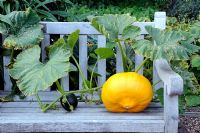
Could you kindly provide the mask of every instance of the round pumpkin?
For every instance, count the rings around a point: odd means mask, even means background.
[[[148,106],[152,99],[153,95],[153,90],[151,84],[148,79],[141,75],[135,72],[125,72],[121,73],[118,73],[111,76],[104,84],[102,88],[102,92],[101,97],[104,104],[107,110],[113,112],[138,112],[142,111]]]

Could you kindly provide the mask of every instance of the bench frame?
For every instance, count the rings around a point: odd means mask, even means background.
[[[177,73],[173,72],[170,66],[166,60],[160,59],[153,62],[154,67],[153,74],[153,84],[159,80],[163,80],[155,86],[155,89],[164,88],[164,120],[165,124],[164,129],[166,133],[178,133],[178,120],[179,116],[178,107],[178,97],[183,91],[183,81],[181,77]],[[105,47],[106,42],[106,38],[97,31],[87,22],[41,22],[44,26],[45,37],[41,45],[42,53],[42,62],[46,58],[46,54],[44,48],[50,44],[50,34],[60,34],[60,37],[63,37],[63,35],[71,33],[77,29],[80,29],[79,46],[79,54],[82,58],[79,61],[80,65],[83,70],[84,75],[87,77],[87,69],[83,69],[87,67],[87,35],[98,35],[98,47]],[[145,25],[150,25],[161,29],[165,29],[166,25],[166,12],[156,12],[154,18],[154,22],[136,22],[132,24],[141,27],[141,35],[139,39],[143,39],[145,34],[147,34],[145,29]],[[102,85],[106,79],[106,60],[103,60],[98,63],[98,71],[102,76],[98,78],[98,85]],[[11,91],[10,89],[12,85],[10,79],[8,72],[6,68],[4,68],[4,79],[5,81],[4,92],[1,91],[0,94]],[[117,72],[121,72],[123,70],[121,57],[119,50],[117,50],[116,60],[116,68]],[[69,77],[67,76],[61,79],[61,83],[65,90],[69,92]],[[135,59],[136,67],[143,61],[143,56],[136,55]],[[10,57],[7,56],[3,57],[4,65],[8,64]],[[81,89],[82,85],[82,81],[79,75],[79,88]],[[143,75],[143,68],[138,72]],[[0,131],[5,131],[1,128],[5,128],[0,125]],[[49,89],[46,91],[50,91],[50,87]]]

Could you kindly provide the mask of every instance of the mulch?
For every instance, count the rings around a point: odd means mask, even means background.
[[[186,110],[185,114],[181,114],[180,116],[179,129],[179,133],[200,133],[200,107],[194,107],[190,108],[186,109]]]

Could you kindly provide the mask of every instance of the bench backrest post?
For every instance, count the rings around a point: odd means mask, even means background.
[[[166,28],[166,13],[164,12],[156,12],[154,16],[154,27],[157,28],[162,29],[162,30]],[[153,63],[153,83],[155,83],[159,81],[160,79],[155,68],[155,62],[154,64],[155,60]],[[156,85],[154,87],[155,90],[159,90],[158,89],[163,87],[163,83],[161,82]]]

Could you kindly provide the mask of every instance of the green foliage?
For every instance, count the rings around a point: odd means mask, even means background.
[[[197,19],[198,15],[199,15],[200,7],[200,1],[198,0],[174,0],[170,1],[166,1],[168,2],[165,4],[166,11],[168,16],[172,16],[178,18],[179,21],[185,21],[189,22],[188,21]]]
[[[44,64],[39,61],[40,55],[40,48],[39,46],[35,46],[31,48],[26,50],[17,56],[16,61],[13,65],[13,68],[10,69],[10,74],[13,78],[17,80],[17,84],[19,88],[24,94],[25,95],[32,95],[36,94],[39,90],[44,90],[48,88],[50,86],[58,79],[66,75],[70,68],[69,58],[70,56],[70,52],[66,50],[61,47],[51,47],[49,50],[49,61]],[[57,44],[61,43],[60,46],[65,45],[64,43],[63,45],[63,41],[58,40]]]
[[[116,14],[117,15],[107,14],[109,15],[100,16],[93,18],[92,22],[91,22],[94,27],[103,34],[109,39],[112,41],[118,38],[118,35],[123,32],[126,27],[131,25],[136,19],[127,14],[120,15]],[[127,33],[126,31],[125,33]]]
[[[151,27],[147,26],[149,27],[145,27],[147,31],[152,38],[152,41],[146,40],[142,40],[138,41],[132,46],[136,53],[143,56],[151,59],[151,60],[164,58],[165,59],[169,60],[167,61],[174,60],[187,60],[189,57],[189,55],[199,50],[199,47],[195,46],[191,44],[185,43],[180,45],[180,43],[179,42],[184,40],[184,36],[180,33],[175,31],[165,31],[155,28]]]
[[[73,3],[69,0],[0,0],[0,10],[2,13],[3,14],[8,14],[13,11],[25,10],[27,8],[31,8],[36,11],[42,20],[55,21],[62,20],[64,16],[65,18],[66,16],[66,8],[73,5]]]
[[[100,56],[100,59],[104,59],[113,57],[114,55],[114,53],[112,49],[108,48],[97,48],[96,50],[95,48],[95,53]]]
[[[92,20],[91,25],[104,35],[107,37],[108,41],[107,47],[113,48],[117,46],[118,44],[121,54],[123,63],[123,67],[124,71],[130,71],[132,68],[132,63],[131,59],[127,55],[126,51],[127,47],[128,44],[129,46],[129,41],[135,41],[140,32],[140,30],[138,27],[132,26],[132,23],[137,20],[136,19],[135,17],[132,17],[128,14],[115,14],[117,15],[109,14],[104,14],[106,15],[94,17]],[[124,41],[125,46],[123,49],[121,42],[122,41]],[[122,36],[119,36],[119,34],[122,34]],[[108,46],[109,43],[112,46]]]
[[[1,15],[0,18],[0,33],[7,35],[3,43],[4,47],[8,48],[23,49],[34,45],[38,45],[39,43],[43,38],[43,33],[41,29],[42,27],[39,23],[40,19],[36,13],[32,10],[30,9],[25,10],[27,11],[15,11],[10,13],[6,15]]]
[[[126,39],[134,40],[137,36],[138,38],[138,36],[140,33],[140,28],[132,25],[129,25],[131,26],[128,26],[123,30],[122,35],[122,39],[124,40],[128,40]]]
[[[200,71],[200,57],[198,56],[194,57],[192,59],[192,67],[196,67],[198,71],[199,69]]]
[[[77,41],[79,36],[80,30],[77,30],[71,34],[67,39],[67,45],[73,54],[73,50],[75,45]]]
[[[132,16],[137,18],[137,21],[149,21],[153,19],[154,12],[159,9],[152,7],[147,7],[131,5],[126,6],[122,6],[116,5],[117,6],[110,5],[102,6],[104,7],[99,6],[96,8],[92,7],[88,7],[87,5],[75,5],[70,8],[68,8],[67,13],[68,14],[65,19],[65,21],[88,21],[88,18],[91,16],[102,16],[105,14],[129,14]]]
[[[196,106],[200,105],[200,95],[187,95],[185,98],[187,105],[187,106],[191,107],[189,106]]]

